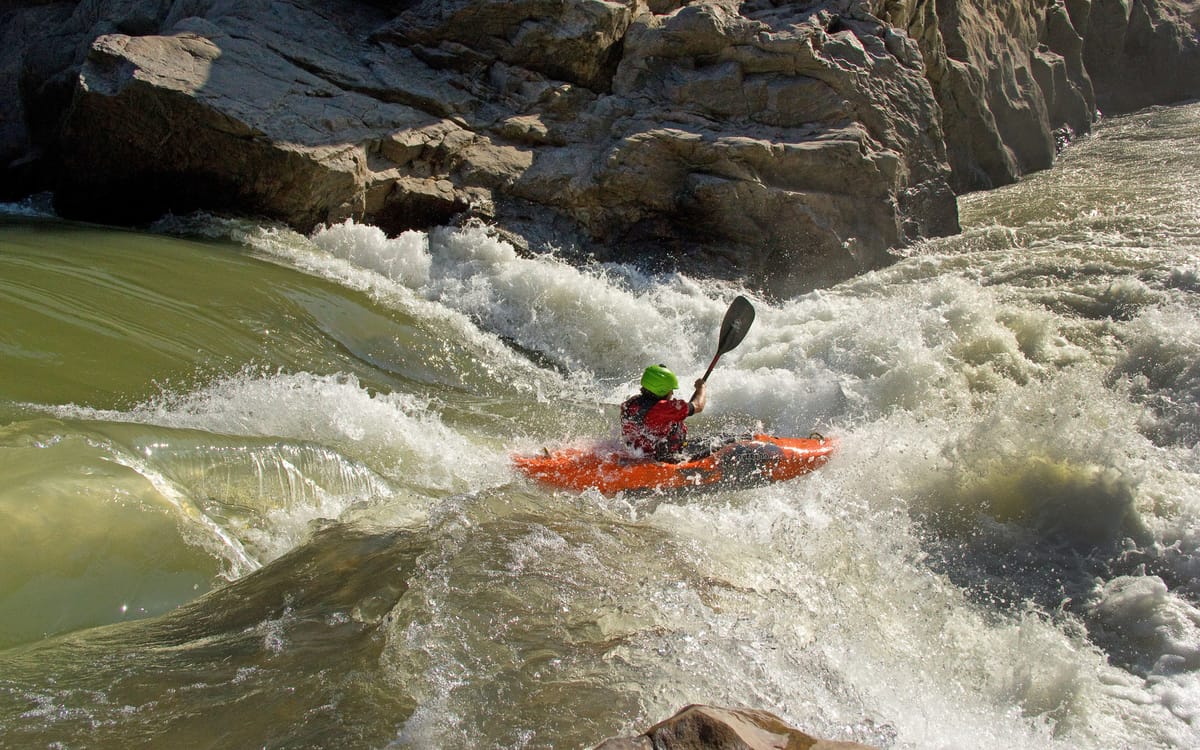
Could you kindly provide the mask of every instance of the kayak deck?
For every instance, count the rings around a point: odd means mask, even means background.
[[[540,482],[559,488],[580,491],[595,489],[606,495],[627,491],[647,491],[719,486],[750,486],[791,479],[813,471],[826,463],[835,449],[836,441],[818,436],[806,438],[779,437],[756,434],[749,437],[736,440],[717,448],[709,455],[677,463],[661,462],[633,456],[623,449],[610,447],[565,448],[536,455],[512,455],[512,462],[521,473]]]

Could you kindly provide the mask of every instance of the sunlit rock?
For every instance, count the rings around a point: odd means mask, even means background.
[[[634,737],[609,739],[597,746],[596,750],[871,750],[868,746],[856,743],[825,740],[811,736],[788,725],[776,716],[761,710],[723,708],[691,704],[670,718],[653,726],[643,733]]]

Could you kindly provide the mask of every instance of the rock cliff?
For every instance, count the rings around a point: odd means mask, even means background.
[[[50,190],[62,215],[125,224],[198,209],[266,217],[303,230],[353,217],[393,232],[477,218],[527,241],[536,250],[551,246],[592,257],[632,259],[742,278],[777,294],[792,294],[884,264],[898,246],[957,231],[956,192],[1000,186],[1052,163],[1058,145],[1090,128],[1097,115],[1200,96],[1199,3],[1180,0],[826,0],[814,2],[711,0],[423,0],[366,2],[290,0],[86,0],[77,3],[15,2],[0,18],[0,198]]]

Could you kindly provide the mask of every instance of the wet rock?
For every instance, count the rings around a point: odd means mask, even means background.
[[[869,750],[868,746],[856,743],[825,740],[811,736],[792,727],[768,712],[749,709],[735,709],[696,705],[686,707],[670,718],[655,725],[642,734],[634,737],[609,739],[597,746],[596,750]]]

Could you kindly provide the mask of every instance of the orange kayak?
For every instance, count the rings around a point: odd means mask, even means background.
[[[792,479],[817,469],[828,461],[836,446],[836,441],[818,436],[807,438],[773,437],[762,433],[724,444],[707,456],[678,463],[660,462],[632,456],[622,449],[609,446],[592,448],[565,448],[536,455],[512,455],[512,461],[515,467],[526,476],[557,488],[581,491],[594,488],[606,495],[627,491],[667,490],[711,486],[750,486]]]

